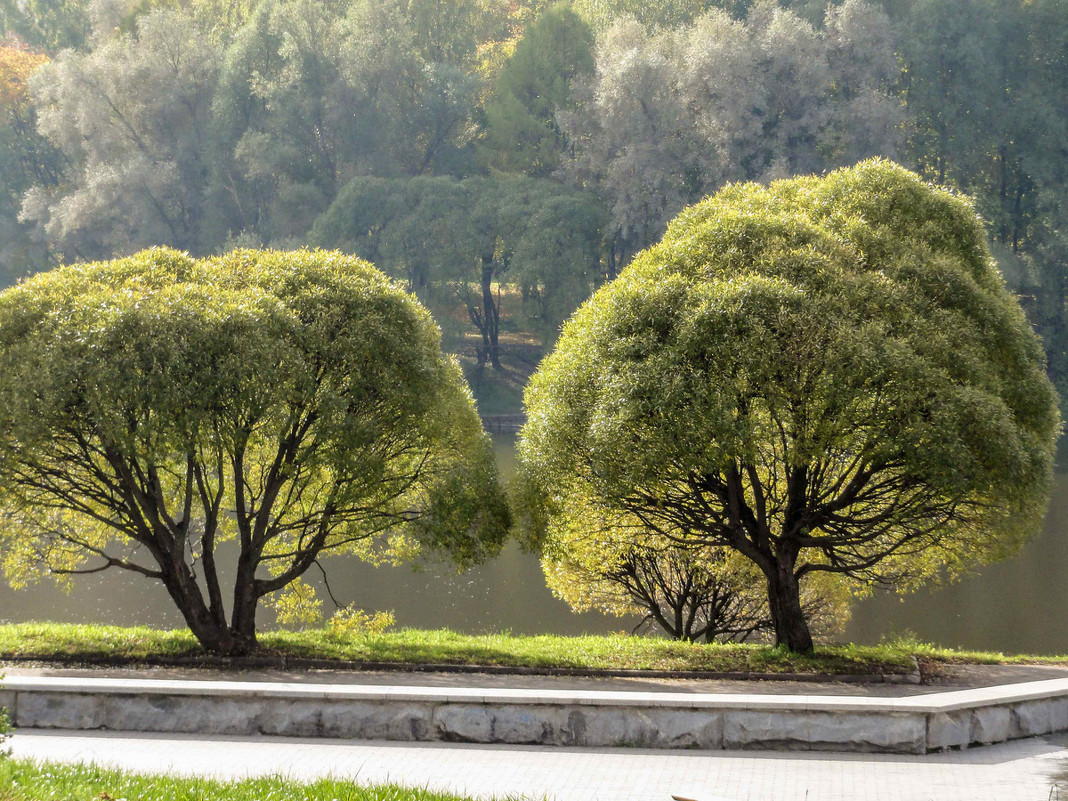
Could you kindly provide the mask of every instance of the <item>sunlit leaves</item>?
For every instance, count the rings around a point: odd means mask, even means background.
[[[490,448],[459,370],[440,350],[439,333],[426,311],[367,263],[338,253],[237,251],[202,262],[176,251],[157,249],[115,262],[76,265],[40,275],[0,295],[0,470],[6,570],[13,581],[23,583],[34,570],[57,573],[117,566],[161,578],[192,625],[199,609],[219,617],[221,597],[211,597],[220,578],[214,559],[218,542],[237,538],[246,572],[236,591],[251,600],[290,587],[274,601],[284,619],[295,622],[318,612],[308,584],[294,584],[324,551],[348,552],[373,562],[408,560],[428,545],[464,565],[479,561],[500,546],[507,524]]]
[[[982,226],[970,204],[888,162],[872,161],[824,177],[732,186],[679,214],[660,243],[639,255],[617,281],[599,291],[565,326],[559,345],[533,378],[526,397],[529,419],[521,439],[524,511],[531,536],[549,544],[590,520],[589,504],[609,515],[625,515],[680,546],[713,544],[734,548],[758,565],[773,586],[780,576],[837,571],[865,581],[915,581],[1003,555],[1036,529],[1047,498],[1058,419],[1054,393],[1044,373],[1041,349],[987,253]]]

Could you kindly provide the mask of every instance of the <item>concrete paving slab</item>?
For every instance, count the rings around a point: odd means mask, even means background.
[[[290,738],[63,732],[21,729],[11,741],[16,756],[67,762],[93,762],[148,773],[164,772],[229,779],[281,774],[302,782],[329,775],[366,784],[388,782],[466,794],[483,799],[548,799],[552,801],[671,801],[672,795],[697,801],[1063,801],[1068,798],[1068,739],[1056,736],[1024,739],[985,748],[915,756],[821,753],[696,752],[457,745],[437,743],[350,742]]]

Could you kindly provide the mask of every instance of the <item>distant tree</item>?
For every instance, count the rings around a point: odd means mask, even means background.
[[[48,58],[22,47],[0,45],[0,177],[0,278],[0,287],[13,282],[16,278],[47,266],[51,257],[48,246],[32,238],[32,228],[18,222],[22,196],[31,186],[54,186],[61,180],[64,164],[62,157],[36,130],[36,113],[30,97],[28,82],[33,72],[48,62]]]
[[[409,557],[424,547],[444,552],[461,566],[478,562],[499,548],[508,524],[507,508],[497,484],[492,451],[457,365],[441,353],[438,329],[425,310],[367,263],[337,253],[236,251],[202,262],[172,250],[154,249],[114,262],[76,265],[41,274],[0,295],[0,551],[9,580],[17,586],[44,572],[64,577],[116,568],[161,582],[199,641],[212,652],[245,653],[256,646],[255,617],[260,600],[288,589],[306,596],[309,589],[300,579],[324,554],[347,553],[370,559]],[[234,564],[223,570],[220,543],[235,541]],[[234,576],[227,600],[222,577]]]
[[[84,49],[90,38],[93,28],[91,3],[86,0],[0,0],[0,40],[11,36],[33,50],[53,55],[64,49]]]
[[[622,264],[661,235],[668,221],[682,208],[731,181],[771,179],[832,168],[874,155],[896,156],[902,140],[903,111],[892,93],[897,77],[890,24],[882,11],[859,0],[850,0],[831,12],[822,31],[772,2],[756,3],[742,22],[715,8],[678,29],[649,29],[631,18],[616,22],[598,37],[595,76],[576,82],[572,105],[560,111],[559,120],[572,151],[559,173],[572,184],[598,194],[610,210],[609,243],[613,263]]]
[[[1052,374],[1064,390],[1068,383],[1068,318],[1065,301],[1068,288],[1064,266],[1068,257],[1068,167],[1064,149],[1068,128],[1068,49],[1064,46],[1068,24],[1068,6],[1056,0],[949,0],[945,2],[911,2],[901,39],[901,55],[906,66],[905,101],[915,123],[907,153],[923,176],[953,185],[973,195],[1004,264],[1015,267],[1006,273],[1014,290],[1029,298],[1029,315],[1045,342]]]
[[[996,270],[972,205],[888,162],[871,161],[821,177],[732,186],[680,214],[659,244],[640,255],[617,281],[601,289],[566,325],[557,346],[532,379],[525,398],[528,420],[519,441],[525,528],[541,542],[597,516],[627,515],[655,534],[686,548],[726,547],[744,556],[764,575],[775,641],[797,652],[812,650],[812,636],[801,603],[802,586],[820,572],[903,586],[1007,554],[1037,528],[1048,497],[1058,420],[1056,396],[1044,372],[1042,348]]]
[[[560,322],[587,297],[600,276],[599,260],[604,214],[596,198],[551,181],[517,177],[456,179],[423,176],[410,179],[355,178],[340,191],[337,201],[315,223],[309,238],[317,246],[343,248],[367,257],[374,256],[388,273],[405,281],[427,301],[451,310],[459,306],[480,337],[476,350],[479,364],[501,369],[499,337],[502,293],[505,283],[519,289],[533,324],[551,341]]]
[[[195,251],[206,249],[202,233],[209,219],[207,201],[209,119],[217,72],[218,50],[199,30],[176,12],[153,12],[140,18],[137,36],[118,35],[86,54],[66,50],[36,72],[31,82],[36,104],[38,129],[67,159],[71,168],[60,186],[36,185],[25,194],[21,218],[38,226],[41,237],[70,257],[91,258],[126,252],[153,244],[167,244]]]
[[[563,136],[556,122],[556,110],[566,106],[570,96],[571,84],[576,76],[593,72],[593,36],[588,26],[564,3],[558,3],[546,11],[528,28],[498,76],[494,93],[485,109],[485,136],[481,145],[485,160],[491,167],[507,172],[516,172],[538,177],[548,177],[557,166],[564,146]]]

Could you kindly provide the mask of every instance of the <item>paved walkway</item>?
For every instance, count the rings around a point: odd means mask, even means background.
[[[97,677],[143,679],[258,681],[311,684],[410,685],[442,688],[479,686],[487,688],[659,692],[719,693],[904,697],[964,689],[1068,677],[1068,667],[1040,665],[969,665],[945,667],[937,682],[925,685],[894,683],[792,681],[785,680],[757,681],[715,679],[681,679],[622,677],[573,677],[445,672],[365,671],[341,670],[234,670],[183,668],[82,668],[28,665],[16,662],[0,663],[0,672],[9,676]]]
[[[702,801],[1068,801],[1068,737],[1056,736],[1015,741],[1001,745],[915,757],[822,753],[676,752],[659,751],[350,742],[258,737],[248,738],[110,733],[65,733],[23,729],[10,741],[16,756],[72,762],[92,761],[143,772],[167,772],[225,778],[283,774],[300,781],[329,776],[352,778],[361,783],[392,782],[489,798],[552,799],[556,801],[671,801],[671,795]]]

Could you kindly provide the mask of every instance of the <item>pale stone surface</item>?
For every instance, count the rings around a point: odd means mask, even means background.
[[[14,715],[14,710],[16,699],[16,694],[11,691],[4,691],[0,690],[0,710],[8,710],[12,718]]]
[[[955,712],[930,714],[927,718],[927,750],[942,750],[952,748],[965,748],[971,743],[971,737],[972,715],[970,711],[964,710]]]
[[[391,783],[483,799],[552,799],[556,801],[670,801],[672,795],[704,801],[1042,801],[1068,797],[1068,781],[1058,776],[1068,762],[1068,750],[1063,739],[1026,738],[994,746],[921,756],[710,751],[704,752],[590,748],[549,749],[520,746],[326,741],[255,736],[246,738],[190,735],[55,732],[24,729],[9,741],[17,756],[66,762],[96,762],[144,772],[166,771],[228,779],[284,773],[293,781],[309,781],[328,776],[363,784]]]
[[[439,738],[446,741],[459,742],[487,743],[492,742],[492,737],[494,721],[492,712],[484,707],[468,705],[456,705],[448,704],[436,708],[433,715],[433,726]]]
[[[1051,732],[1057,732],[1068,731],[1068,698],[1057,698],[1051,700]]]
[[[59,693],[21,693],[16,704],[16,718],[13,722],[17,726],[43,728],[93,729],[105,727],[105,699],[99,696]]]
[[[985,744],[1003,742],[1009,738],[1010,716],[1010,711],[1008,707],[1000,706],[975,708],[972,713],[971,742]]]
[[[723,749],[723,736],[724,724],[722,711],[680,711],[671,715],[662,723],[658,747],[712,750]]]
[[[558,745],[566,742],[566,734],[567,719],[562,710],[543,706],[505,706],[494,709],[492,713],[492,742],[526,745]]]
[[[323,722],[323,702],[307,701],[274,701],[264,704],[255,721],[256,730],[260,733],[268,735],[280,735],[300,737],[326,737]]]
[[[254,701],[221,697],[203,697],[160,695],[131,695],[127,696],[114,696],[108,699],[105,727],[116,730],[177,732],[244,735],[256,732],[256,718],[262,704]]]
[[[46,677],[19,678],[0,694],[0,703],[16,708],[15,725],[27,727],[205,733],[240,735],[252,734],[406,741],[444,740],[491,744],[639,747],[712,750],[735,748],[917,752],[949,749],[1068,730],[1068,697],[1056,682],[933,694],[920,698],[846,698],[660,693],[598,693],[523,691],[420,687],[370,687],[275,683],[268,694],[252,691],[262,684],[235,682],[169,682],[78,679],[63,693],[63,684]]]
[[[729,749],[780,748],[795,750],[848,750],[869,752],[890,751],[901,753],[923,753],[926,745],[926,722],[922,716],[914,714],[886,715],[860,713],[851,715],[822,712],[791,712],[775,713],[734,710],[725,713],[724,747]]]
[[[585,742],[577,743],[592,746],[659,747],[659,730],[655,720],[650,715],[649,710],[637,708],[601,707],[603,708],[585,708],[583,712],[585,719]]]
[[[406,702],[381,703],[359,702],[336,704],[327,702],[322,707],[323,736],[350,739],[377,739],[401,741],[423,741],[435,739],[432,722],[433,706],[429,704],[413,704]]]
[[[1051,731],[1051,709],[1053,702],[1049,700],[1041,700],[1037,701],[1029,701],[1014,705],[1011,709],[1009,736],[1011,739],[1046,734]]]

